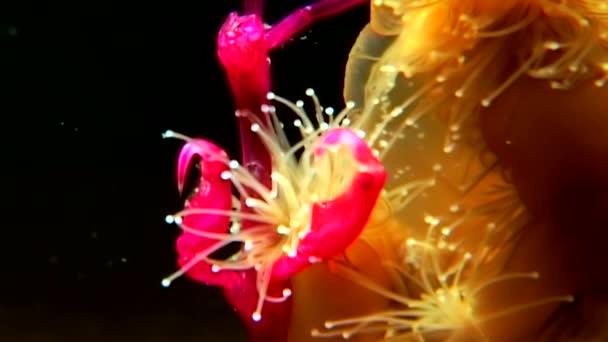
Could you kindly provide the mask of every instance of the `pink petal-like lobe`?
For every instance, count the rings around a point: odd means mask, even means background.
[[[333,199],[313,204],[311,220],[311,231],[299,242],[296,257],[284,256],[277,260],[273,268],[273,279],[287,279],[311,265],[315,260],[332,258],[341,254],[358,238],[369,218],[385,182],[386,174],[382,164],[373,154],[366,142],[357,136],[355,132],[344,128],[338,128],[330,131],[320,138],[314,151],[315,157],[321,157],[332,145],[341,145],[347,148],[359,165],[350,185],[345,192]]]
[[[192,143],[188,143],[182,149],[178,161],[178,189],[182,192],[188,170],[194,158],[199,156],[201,173],[198,185],[193,194],[185,203],[185,210],[199,208],[225,210],[231,210],[231,182],[221,178],[221,173],[228,170],[226,163],[227,155],[223,150],[212,143],[202,139],[194,139]],[[177,241],[176,246],[179,256],[178,263],[182,267],[198,254],[204,252],[219,241],[197,235],[193,233],[184,231]],[[231,219],[225,215],[199,214],[188,214],[183,217],[183,225],[202,232],[227,233]],[[228,271],[212,272],[210,263],[200,262],[188,270],[187,275],[194,279],[210,285],[223,285],[235,276]]]

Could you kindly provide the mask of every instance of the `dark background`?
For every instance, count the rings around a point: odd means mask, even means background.
[[[220,290],[181,278],[166,290],[159,281],[176,270],[174,242],[180,231],[174,226],[163,223],[165,215],[181,208],[175,184],[175,165],[181,142],[161,139],[161,133],[168,129],[210,139],[238,157],[238,143],[230,91],[214,51],[217,31],[230,11],[242,9],[241,0],[133,4],[83,0],[80,4],[57,3],[41,5],[7,1],[0,6],[2,24],[0,60],[1,173],[3,214],[0,223],[0,341],[211,341],[246,340],[237,318],[224,303]],[[272,54],[273,91],[294,100],[302,97],[305,89],[313,86],[325,105],[341,107],[344,68],[348,53],[369,12],[365,6],[342,16],[323,21]],[[265,22],[273,23],[307,1],[277,0],[265,2]]]

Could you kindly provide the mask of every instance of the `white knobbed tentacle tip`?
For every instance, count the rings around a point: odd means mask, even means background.
[[[162,134],[162,138],[164,139],[171,138],[175,137],[175,132],[171,130],[168,130],[163,133]]]
[[[181,216],[167,215],[165,218],[166,223],[171,224],[173,224],[174,223],[179,225],[180,224],[184,221],[183,220]]]

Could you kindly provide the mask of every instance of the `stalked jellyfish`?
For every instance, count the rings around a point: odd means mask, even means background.
[[[252,316],[254,320],[261,320],[263,301],[283,301],[290,295],[290,289],[284,289],[282,297],[276,298],[267,294],[271,281],[284,281],[311,264],[338,256],[359,236],[384,185],[385,174],[382,166],[364,141],[349,129],[336,127],[337,123],[321,121],[316,130],[302,111],[296,107],[303,137],[300,142],[290,146],[281,128],[281,124],[274,113],[274,107],[266,106],[264,111],[271,113],[272,129],[262,129],[259,123],[251,123],[251,130],[258,134],[270,154],[272,163],[271,187],[265,186],[235,160],[230,160],[222,150],[207,141],[189,138],[170,131],[164,136],[179,138],[187,141],[180,156],[178,171],[178,188],[182,189],[185,170],[194,156],[201,156],[203,173],[201,183],[192,198],[186,202],[185,210],[167,217],[168,222],[178,224],[186,234],[178,241],[178,249],[182,254],[182,270],[166,279],[165,284],[202,262],[208,265],[191,275],[208,284],[223,285],[233,278],[226,272],[255,270],[257,274],[256,288],[259,298]],[[241,242],[243,246],[239,252],[225,260],[212,260],[209,255],[232,242]],[[231,197],[231,183],[238,192],[239,197]],[[246,229],[242,229],[244,220],[253,223]],[[249,211],[239,210],[242,202]],[[339,212],[349,212],[346,216],[334,215]],[[348,107],[338,118],[345,117]],[[271,93],[267,97],[274,99],[275,95]]]
[[[241,162],[227,161],[220,149],[206,141],[179,136],[188,141],[180,159],[179,172],[183,173],[191,157],[197,155],[202,158],[202,168],[212,165],[213,170],[204,170],[197,193],[186,204],[186,213],[197,212],[196,218],[189,218],[185,215],[168,217],[168,221],[179,223],[187,230],[178,242],[180,266],[196,279],[211,284],[223,286],[227,297],[247,325],[252,340],[267,341],[285,341],[290,312],[288,275],[310,263],[345,248],[358,235],[356,226],[327,249],[320,248],[312,241],[333,230],[350,230],[329,225],[324,208],[343,205],[349,195],[346,182],[353,181],[356,186],[364,186],[367,206],[375,201],[374,188],[380,179],[366,180],[366,170],[357,170],[356,166],[371,163],[364,154],[364,146],[357,142],[349,131],[342,130],[329,133],[316,148],[312,148],[313,141],[307,141],[289,151],[284,140],[273,142],[269,141],[283,135],[264,109],[268,108],[267,95],[270,90],[269,62],[268,53],[316,20],[340,12],[365,1],[325,0],[298,10],[273,27],[266,28],[261,19],[262,1],[245,0],[245,16],[230,14],[221,29],[218,38],[218,56],[226,71],[236,104],[240,130],[242,157]],[[308,151],[308,160],[303,161],[304,167],[312,167],[312,158],[328,165],[336,150],[352,152],[352,158],[339,158],[356,168],[339,186],[345,193],[340,199],[330,198],[339,194],[335,188],[319,194],[308,193],[313,189],[300,189],[301,183],[290,184],[294,179],[294,173],[283,174],[273,169],[279,164],[288,173],[298,162],[272,160],[273,153],[294,153],[302,148]],[[229,243],[225,224],[231,218],[238,223],[237,241],[244,243],[239,263],[232,260],[206,262],[212,267],[200,266],[208,255]],[[229,185],[221,184],[222,179],[226,184],[230,180],[240,193],[240,204],[231,199],[228,206]],[[298,261],[290,257],[302,244],[310,249],[296,255]],[[350,223],[363,225],[365,210]],[[273,301],[270,309],[262,312],[264,301]],[[280,274],[280,280],[270,281],[273,272]],[[283,192],[279,201],[275,197],[279,187]],[[173,277],[163,280],[164,285],[169,285]],[[238,215],[228,213],[233,206]],[[268,228],[280,221],[281,227]],[[308,208],[295,208],[304,203]],[[303,199],[297,195],[313,196]],[[262,315],[271,315],[262,321]],[[209,272],[216,275],[208,278]],[[166,136],[177,136],[169,132]]]

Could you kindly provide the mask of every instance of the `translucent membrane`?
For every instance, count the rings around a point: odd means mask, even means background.
[[[481,133],[480,112],[492,105],[521,78],[537,78],[553,89],[565,89],[591,82],[598,87],[605,85],[608,56],[608,5],[599,1],[433,1],[400,1],[380,0],[372,2],[372,22],[360,34],[348,60],[345,81],[345,99],[357,103],[350,119],[350,126],[365,133],[365,138],[381,159],[389,175],[384,195],[361,238],[376,247],[396,280],[391,288],[380,286],[349,268],[343,267],[343,275],[396,303],[385,311],[350,319],[328,321],[325,328],[313,331],[314,336],[342,336],[346,338],[358,333],[384,331],[388,340],[423,338],[440,331],[452,336],[470,326],[477,327],[477,337],[483,340],[483,327],[486,322],[529,311],[533,308],[573,300],[569,295],[549,295],[482,313],[476,312],[478,298],[487,289],[526,281],[535,283],[543,276],[532,269],[502,273],[531,218],[511,181],[511,172],[489,148]]]

